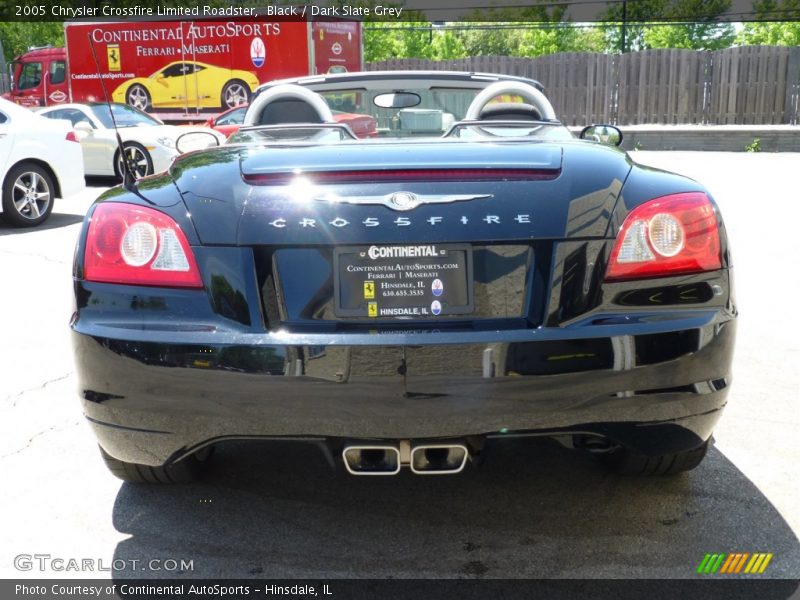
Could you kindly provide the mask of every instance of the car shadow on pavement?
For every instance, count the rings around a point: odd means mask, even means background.
[[[81,222],[85,216],[66,213],[52,213],[45,222],[37,226],[31,227],[14,227],[0,219],[0,236],[4,236],[14,234],[20,234],[40,232],[46,230],[61,228]]]
[[[120,178],[112,176],[86,176],[85,179],[87,186],[92,187],[113,187],[121,184]]]
[[[665,478],[626,478],[604,471],[591,456],[565,449],[549,439],[507,440],[491,445],[482,465],[453,476],[415,476],[405,471],[395,477],[356,477],[331,469],[317,448],[303,444],[229,443],[218,448],[210,473],[201,483],[175,487],[122,484],[112,513],[115,529],[131,536],[118,544],[114,556],[113,578],[187,577],[318,578],[519,578],[604,577],[691,578],[707,552],[774,552],[766,577],[798,577],[800,560],[799,540],[766,496],[718,450],[712,449],[703,464],[691,473]],[[153,571],[141,565],[151,560],[193,561],[174,571]]]

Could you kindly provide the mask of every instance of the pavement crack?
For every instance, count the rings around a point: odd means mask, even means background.
[[[0,250],[0,253],[10,255],[16,257],[28,257],[41,259],[50,262],[57,264],[65,265],[69,265],[72,263],[72,259],[68,260],[54,258],[44,255],[27,252],[19,252],[7,250]]]
[[[49,379],[38,385],[24,390],[17,393],[6,396],[3,402],[4,403],[11,401],[11,408],[16,407],[19,399],[23,396],[32,392],[42,390],[49,385],[67,379],[75,372],[71,370],[65,374]]]
[[[75,420],[67,424],[57,423],[47,428],[32,435],[22,447],[14,451],[1,455],[0,456],[0,460],[17,455],[28,449],[36,439],[50,432],[70,426],[76,426],[79,424],[79,420]]]

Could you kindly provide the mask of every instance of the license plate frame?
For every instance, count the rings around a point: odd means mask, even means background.
[[[423,244],[381,244],[335,247],[333,253],[334,315],[338,318],[359,318],[372,322],[384,320],[410,319],[433,320],[474,314],[473,258],[471,244]],[[374,284],[371,295],[367,285],[370,281]],[[358,269],[343,272],[349,265]]]

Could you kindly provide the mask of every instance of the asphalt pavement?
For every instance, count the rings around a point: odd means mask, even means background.
[[[331,469],[317,449],[299,444],[228,444],[219,448],[208,476],[201,483],[174,487],[124,485],[106,472],[78,402],[68,330],[71,307],[71,261],[83,213],[109,182],[95,181],[80,195],[59,201],[46,226],[22,231],[0,224],[0,464],[4,478],[0,500],[0,577],[267,577],[271,578],[418,577],[456,578],[551,577],[692,577],[706,552],[773,552],[765,577],[800,578],[800,419],[797,366],[800,362],[799,280],[796,261],[800,258],[800,154],[633,152],[635,160],[687,174],[706,184],[721,207],[732,243],[740,317],[733,386],[709,456],[694,472],[671,478],[633,479],[606,473],[588,457],[543,440],[491,446],[483,465],[452,477],[357,478]],[[78,572],[54,569],[55,558],[87,560]],[[51,556],[29,564],[17,557],[36,554]]]

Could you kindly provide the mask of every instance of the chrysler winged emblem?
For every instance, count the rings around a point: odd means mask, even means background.
[[[323,196],[315,197],[314,200],[332,203],[368,205],[382,205],[395,211],[408,211],[425,204],[439,204],[492,198],[494,194],[454,194],[432,195],[420,195],[406,191],[399,191],[388,194],[377,196],[339,196],[328,194]]]
[[[415,207],[418,203],[416,195],[410,192],[396,192],[390,195],[389,201],[397,210],[407,210]]]

